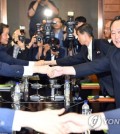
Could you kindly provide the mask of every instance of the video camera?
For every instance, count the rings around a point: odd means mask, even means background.
[[[58,49],[57,45],[59,45],[60,41],[59,43],[59,39],[55,38],[55,36],[52,25],[57,23],[55,22],[54,22],[51,20],[47,20],[45,25],[44,28],[45,34],[44,39],[44,43],[48,43],[50,46],[53,52],[54,50],[54,52],[58,51]]]
[[[74,21],[74,12],[68,12],[68,20],[65,24],[67,28],[66,27],[67,39],[69,40],[73,40],[74,38],[74,31],[75,25],[78,23]]]
[[[36,24],[37,34],[36,38],[37,42],[39,42],[43,41],[43,45],[44,44],[48,43],[49,44],[51,48],[54,52],[58,50],[57,49],[56,45],[60,44],[59,43],[59,40],[56,39],[52,28],[52,24],[53,24],[55,23],[51,20],[47,20],[45,24],[43,25],[39,23]]]
[[[44,43],[49,43],[49,39],[54,37],[54,33],[53,30],[52,25],[55,24],[52,20],[46,20],[46,22],[44,26]]]

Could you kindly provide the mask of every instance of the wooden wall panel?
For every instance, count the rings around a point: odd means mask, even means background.
[[[106,12],[104,13],[105,19],[106,20],[111,20],[116,16],[120,15],[120,12]]]
[[[104,8],[105,13],[107,11],[114,12],[115,11],[119,11],[120,9],[120,5],[105,5]]]
[[[106,22],[106,20],[111,20],[116,16],[120,15],[120,0],[104,0],[104,12],[103,10],[104,14],[104,22]]]
[[[115,4],[120,4],[120,0],[104,0],[104,4],[109,4],[109,5],[114,3]]]

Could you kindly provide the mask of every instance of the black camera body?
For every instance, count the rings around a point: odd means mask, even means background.
[[[67,39],[69,40],[73,40],[74,38],[74,30],[76,23],[75,21],[70,18],[69,19],[66,23],[66,25],[67,29],[66,27]]]
[[[57,52],[58,51],[58,47],[56,46],[58,46],[60,42],[58,41],[60,40],[54,37],[52,37],[50,41],[50,44],[52,51]]]
[[[50,39],[53,35],[51,34],[53,34],[53,30],[52,25],[55,23],[51,20],[47,20],[45,25],[44,26],[44,32],[45,38],[46,40]]]
[[[77,23],[78,22],[74,21],[74,12],[68,12],[68,18],[67,22],[65,22],[66,27],[67,39],[68,40],[73,40],[74,38],[74,30],[75,26]]]
[[[23,42],[21,43],[25,42],[25,36],[23,35],[19,35],[18,37],[19,41]]]
[[[49,44],[51,49],[52,49],[52,51],[56,52],[58,48],[57,45],[58,43],[59,45],[59,39],[56,39],[54,34],[52,26],[54,23],[52,20],[47,20],[45,24],[43,25],[42,25],[39,23],[36,24],[37,34],[36,38],[37,42],[39,42],[43,41],[43,44],[47,44],[48,43]],[[42,32],[41,30],[42,27]]]
[[[36,36],[36,41],[39,42],[43,41],[43,36],[41,30],[42,25],[39,23],[37,23],[36,26],[37,35]]]

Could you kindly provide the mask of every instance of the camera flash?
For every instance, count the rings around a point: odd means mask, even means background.
[[[44,12],[44,15],[47,17],[51,17],[53,14],[52,10],[48,9],[47,8]]]
[[[74,16],[74,12],[70,11],[68,11],[68,16]]]
[[[19,26],[19,29],[25,30],[25,26]]]

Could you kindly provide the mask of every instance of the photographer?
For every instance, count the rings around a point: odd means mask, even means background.
[[[63,24],[62,18],[58,17],[54,17],[53,20],[54,24],[53,22],[53,30],[56,38],[59,39],[60,43],[60,47],[65,50],[65,55],[66,57],[67,53],[66,49],[64,45],[64,37]]]
[[[22,33],[21,35],[20,29],[16,29],[18,30],[15,30],[12,36],[12,40],[11,45],[8,46],[7,53],[13,57],[19,59],[26,60],[30,60],[29,57],[29,50],[26,45],[25,42],[25,33]]]
[[[39,43],[38,44],[36,47],[33,47],[31,48],[33,57],[34,60],[46,60],[48,61],[54,59],[52,60],[62,58],[65,56],[65,51],[64,49],[60,47],[60,44],[59,39],[58,39],[54,37],[54,38],[49,39],[49,40],[48,42],[44,44],[43,42]]]
[[[66,31],[66,35],[64,43],[67,48],[68,48],[68,53],[69,51],[72,47],[74,51],[73,54],[76,54],[80,52],[81,48],[81,44],[79,43],[76,31],[77,28],[82,25],[86,23],[87,21],[85,17],[83,16],[79,16],[75,18],[75,21],[73,16],[69,17],[68,15],[68,21],[66,23],[66,28],[67,26]]]
[[[58,15],[59,12],[55,4],[50,0],[35,0],[31,2],[28,9],[28,15],[30,19],[29,30],[30,37],[33,38],[31,37],[35,34],[36,30],[35,28],[37,23],[41,23],[45,18],[44,14],[44,10],[47,8],[51,9],[53,12],[53,16],[56,15]]]
[[[44,54],[44,60],[52,60],[62,58],[65,56],[65,50],[60,46],[60,42],[59,39],[58,39],[54,37],[55,38],[51,38],[49,41],[49,44],[45,44],[44,47],[44,53],[46,50],[46,58]],[[48,48],[50,49],[47,49]]]

